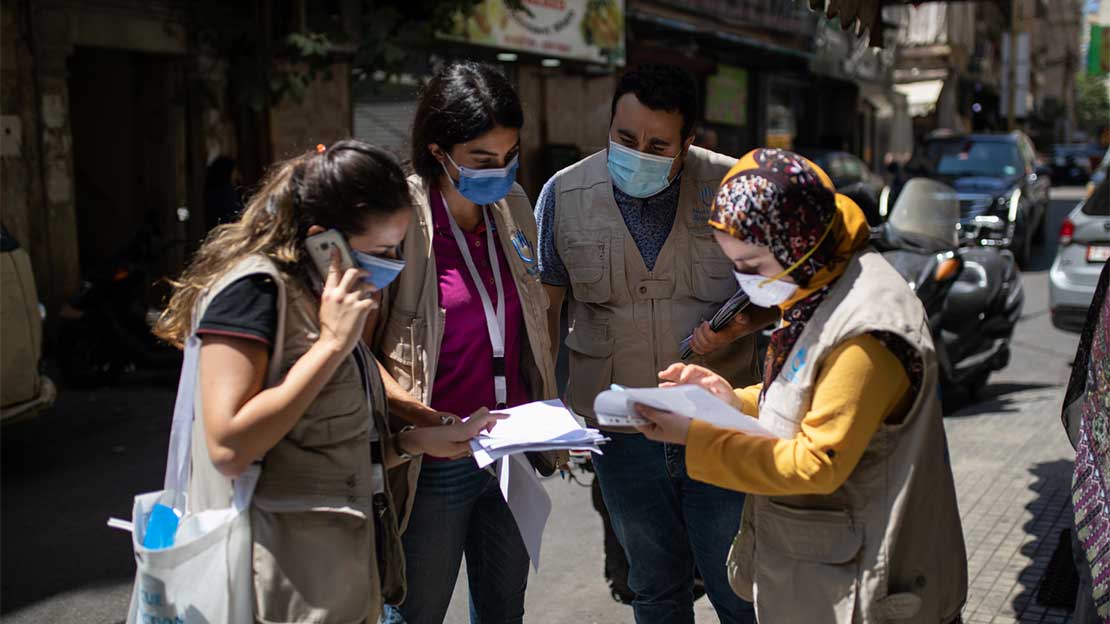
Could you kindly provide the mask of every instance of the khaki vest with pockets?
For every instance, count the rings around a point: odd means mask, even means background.
[[[384,600],[397,603],[404,597],[404,560],[400,542],[399,518],[410,510],[411,500],[395,500],[388,484],[399,480],[395,474],[384,480],[385,495],[374,496],[370,437],[375,430],[386,447],[390,440],[384,391],[375,361],[368,360],[369,401],[354,354],[346,358],[294,426],[263,458],[261,474],[251,506],[256,617],[260,622],[377,622]],[[269,275],[279,287],[278,323],[267,386],[276,384],[319,338],[318,298],[299,284],[287,280],[270,259],[253,255],[238,264],[205,293],[195,315],[198,320],[218,293],[238,279],[254,274]],[[192,451],[193,467],[189,490],[190,511],[227,507],[231,492],[230,481],[216,471],[208,454],[198,387]],[[380,518],[385,544],[375,544],[374,513]],[[393,469],[407,477],[411,486],[417,476],[407,463]]]
[[[415,211],[401,251],[407,266],[384,296],[375,348],[384,366],[403,388],[424,405],[430,405],[447,312],[439,304],[438,281],[433,245],[435,234],[427,187],[418,176],[411,176],[409,182]],[[554,365],[551,358],[547,325],[548,298],[539,280],[535,254],[536,226],[530,202],[520,186],[515,183],[505,198],[490,205],[497,236],[508,262],[521,304],[524,322],[520,353],[524,376],[532,400],[550,399],[557,396]]]
[[[784,622],[876,623],[881,622],[947,623],[957,618],[966,599],[967,579],[966,555],[937,390],[937,365],[927,319],[917,298],[897,272],[876,251],[868,250],[854,256],[802,333],[777,378],[772,381],[760,407],[759,422],[782,437],[793,438],[810,404],[823,360],[836,346],[853,337],[876,331],[892,333],[906,340],[923,357],[924,373],[920,391],[903,421],[881,424],[855,469],[840,488],[828,495],[748,496],[741,529],[729,557],[730,580],[739,595],[754,601],[759,621]]]
[[[656,386],[658,372],[680,359],[679,344],[703,320],[709,318],[737,290],[732,265],[716,243],[708,221],[712,202],[721,180],[736,160],[692,146],[683,167],[678,209],[672,229],[652,271],[648,270],[615,202],[605,151],[598,152],[557,174],[555,185],[556,208],[554,232],[556,249],[569,275],[569,333],[566,344],[569,349],[570,377],[566,403],[595,427],[593,404],[596,395],[614,383],[629,387]],[[739,387],[759,381],[754,337],[747,337],[698,360]]]

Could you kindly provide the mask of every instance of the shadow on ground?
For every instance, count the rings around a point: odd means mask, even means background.
[[[134,494],[160,489],[163,479],[175,388],[164,374],[146,376],[139,374],[116,386],[97,390],[61,389],[55,407],[31,421],[5,426],[0,437],[0,593],[3,597],[0,614],[7,614],[65,592],[127,581],[133,577],[135,569],[129,533],[108,528],[105,523],[111,515],[129,520]]]
[[[1018,581],[1020,590],[1013,600],[1012,605],[1019,622],[1070,622],[1070,611],[1060,608],[1046,608],[1037,602],[1038,590],[1049,568],[1049,563],[1060,539],[1060,530],[1071,527],[1071,507],[1069,503],[1073,462],[1059,460],[1051,462],[1037,464],[1029,470],[1037,479],[1030,487],[1038,496],[1025,508],[1032,513],[1032,518],[1023,525],[1024,533],[1033,538],[1021,550],[1021,554],[1033,562],[1019,573]],[[1069,557],[1066,565],[1072,565]]]
[[[1005,413],[1014,413],[1020,411],[1022,407],[1021,399],[1015,395],[1028,391],[1055,388],[1056,384],[1044,383],[997,383],[988,385],[972,395],[965,390],[959,389],[951,391],[943,400],[945,416],[959,418],[988,414]]]

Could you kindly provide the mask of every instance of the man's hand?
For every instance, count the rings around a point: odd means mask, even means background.
[[[736,314],[729,324],[718,332],[714,332],[707,321],[703,321],[694,331],[691,347],[694,352],[703,356],[714,352],[738,339],[753,333],[775,322],[779,317],[779,311],[775,309],[762,308],[754,306],[750,306],[742,312]]]
[[[707,368],[700,366],[681,363],[675,363],[657,375],[661,381],[660,387],[670,387],[678,385],[697,385],[703,387],[715,396],[740,410],[739,401],[731,385],[726,379]]]
[[[634,409],[638,415],[649,421],[647,425],[639,425],[635,427],[648,438],[655,441],[685,446],[690,426],[690,419],[671,412],[658,410],[642,404],[635,404]]]

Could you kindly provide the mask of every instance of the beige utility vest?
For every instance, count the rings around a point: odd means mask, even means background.
[[[556,209],[554,231],[556,249],[567,270],[570,281],[568,346],[570,369],[567,404],[595,427],[594,397],[614,383],[629,387],[657,386],[658,372],[680,359],[679,344],[702,320],[707,319],[738,289],[730,261],[719,248],[708,223],[710,208],[721,180],[736,160],[698,147],[691,147],[683,165],[678,208],[673,226],[652,271],[648,270],[617,206],[607,166],[607,151],[598,152],[557,174],[555,179]],[[699,361],[739,387],[759,382],[754,336],[736,341]]]
[[[373,342],[383,365],[404,389],[423,404],[430,406],[446,319],[446,310],[440,307],[437,272],[433,244],[435,233],[429,198],[429,189],[418,176],[411,176],[409,182],[416,212],[403,243],[402,255],[407,265],[384,297],[378,333]],[[489,206],[494,222],[497,237],[508,262],[521,304],[524,322],[520,353],[524,379],[533,400],[549,399],[558,396],[547,328],[548,298],[539,280],[535,254],[536,226],[530,202],[520,186],[515,183],[505,198]],[[483,333],[474,340],[489,340]]]
[[[922,305],[897,272],[876,252],[868,249],[854,256],[804,329],[777,378],[771,381],[760,407],[759,422],[786,439],[794,437],[811,406],[815,383],[825,357],[847,339],[873,332],[887,332],[903,338],[922,356],[925,371],[921,387],[903,421],[882,424],[844,485],[829,495],[777,496],[748,496],[741,529],[729,557],[730,580],[736,593],[754,602],[760,622],[801,622],[872,623],[893,621],[935,624],[954,621],[966,600],[967,562],[952,473],[949,463],[937,388],[937,367],[932,340]]]
[[[399,526],[412,504],[408,499],[396,500],[389,483],[400,481],[415,482],[416,470],[407,463],[394,468],[388,478],[375,478],[371,437],[379,437],[383,446],[389,449],[390,435],[384,389],[376,363],[366,350],[369,393],[354,355],[347,356],[296,424],[264,457],[251,508],[256,617],[261,622],[377,622],[384,600],[395,604],[404,598],[404,562]],[[216,295],[239,278],[254,274],[269,275],[279,287],[279,319],[267,385],[276,384],[319,338],[318,297],[299,284],[285,278],[272,261],[262,256],[252,256],[237,265],[208,290],[197,309],[198,320]],[[231,492],[229,480],[216,471],[208,454],[198,387],[192,449],[193,467],[189,490],[191,511],[227,507]],[[373,516],[378,515],[384,541],[377,545]]]

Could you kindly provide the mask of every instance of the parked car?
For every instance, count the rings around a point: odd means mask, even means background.
[[[1053,146],[1050,158],[1053,182],[1060,184],[1074,184],[1081,185],[1087,182],[1091,174],[1091,166],[1089,154],[1089,145],[1074,145],[1062,144]]]
[[[51,380],[41,373],[43,307],[38,300],[30,259],[27,253],[4,228],[0,227],[0,422],[5,423],[33,416],[53,403],[57,391]]]
[[[1013,252],[1020,265],[1025,266],[1029,261],[1033,244],[1043,242],[1051,181],[1049,167],[1037,166],[1035,149],[1030,139],[1020,131],[1006,134],[938,135],[926,139],[906,166],[903,179],[914,177],[929,177],[945,183],[957,190],[961,212],[961,228],[964,238],[981,245],[1008,248]],[[899,190],[895,187],[889,201],[893,203]]]
[[[1104,177],[1090,196],[1080,202],[1071,212],[1062,224],[1059,236],[1059,247],[1049,275],[1050,280],[1049,297],[1053,324],[1060,329],[1080,331],[1084,324],[1103,265],[1110,259],[1110,178]]]
[[[863,211],[870,226],[878,226],[882,221],[879,209],[879,200],[885,185],[884,179],[871,171],[863,161],[850,153],[841,151],[814,149],[800,149],[799,153],[813,161],[827,172],[838,192],[851,198]]]

